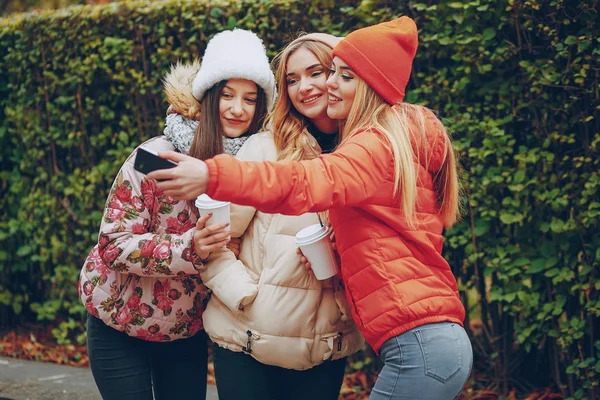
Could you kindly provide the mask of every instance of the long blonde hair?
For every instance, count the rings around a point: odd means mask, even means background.
[[[428,168],[430,151],[415,151],[414,147],[427,146],[426,129],[432,129],[426,122],[427,114],[433,112],[424,107],[406,103],[401,103],[392,107],[363,80],[358,78],[356,94],[347,119],[341,124],[341,134],[342,142],[348,139],[353,133],[374,128],[382,132],[389,140],[394,157],[395,174],[394,179],[394,194],[400,198],[400,206],[408,224],[412,227],[416,225],[418,171],[415,166],[417,162]],[[450,138],[443,124],[438,119],[439,127],[442,131],[445,142],[443,158],[440,168],[433,173],[433,181],[439,213],[446,227],[450,227],[457,221],[459,214],[459,187],[456,161]]]
[[[264,129],[272,132],[278,155],[278,160],[302,160],[304,155],[303,141],[308,133],[307,128],[309,121],[306,117],[299,113],[292,104],[287,91],[287,64],[291,55],[300,48],[305,48],[312,53],[327,71],[331,64],[331,48],[320,42],[308,38],[304,40],[300,37],[282,51],[274,58],[272,63],[276,72],[276,81],[280,93],[274,108],[265,121]]]

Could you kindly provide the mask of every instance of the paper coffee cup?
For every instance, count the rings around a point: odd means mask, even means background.
[[[201,217],[202,216],[208,213],[213,213],[212,217],[207,220],[206,226],[214,224],[225,223],[230,223],[230,202],[217,201],[212,199],[206,194],[201,194],[203,195],[198,196],[195,202],[195,205],[198,209]],[[228,230],[231,228],[229,226],[224,230]]]
[[[324,227],[319,224],[315,224],[307,227],[299,231],[296,235],[296,243],[304,255],[310,263],[315,276],[319,280],[323,280],[333,277],[338,271],[338,267],[337,262],[330,238],[331,229],[328,227]]]

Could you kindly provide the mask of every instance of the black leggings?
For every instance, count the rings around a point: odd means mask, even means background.
[[[95,381],[104,400],[172,400],[187,399],[202,400],[206,398],[207,359],[207,338],[205,332],[201,331],[193,337],[169,342],[150,342],[135,338],[111,328],[95,317],[88,316],[87,325],[87,345],[91,368]]]
[[[228,350],[214,345],[214,366],[219,400],[337,400],[344,377],[346,360],[342,359],[325,362],[308,370],[300,371],[293,370],[262,364],[247,354]]]

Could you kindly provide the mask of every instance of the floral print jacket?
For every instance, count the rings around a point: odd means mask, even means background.
[[[169,341],[191,336],[202,330],[202,314],[209,296],[209,291],[203,284],[198,273],[204,264],[195,252],[192,241],[197,217],[188,202],[173,200],[156,187],[156,183],[134,169],[135,151],[122,166],[112,186],[107,200],[99,233],[99,240],[88,256],[82,267],[78,289],[80,297],[89,313],[113,328],[144,340],[153,341]],[[156,151],[174,150],[174,146],[162,136],[146,141],[143,146]]]

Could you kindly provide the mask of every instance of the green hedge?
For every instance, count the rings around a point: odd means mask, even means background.
[[[263,38],[272,57],[299,30],[340,34],[402,14],[413,16],[420,28],[420,47],[406,101],[421,103],[439,111],[453,132],[464,170],[464,222],[449,232],[445,253],[454,267],[469,313],[478,371],[490,380],[481,384],[503,391],[553,383],[567,398],[597,398],[600,379],[600,234],[599,90],[600,26],[597,3],[560,0],[493,0],[405,2],[389,1],[336,2],[332,0],[244,1],[214,1],[172,0],[147,4],[141,1],[74,7],[63,11],[21,14],[0,21],[0,206],[0,321],[3,325],[35,319],[61,322],[54,335],[64,342],[82,333],[83,309],[76,296],[76,282],[80,266],[95,241],[107,191],[121,163],[138,143],[161,132],[166,106],[161,91],[161,79],[171,63],[201,54],[208,39],[222,29],[237,27],[252,29]]]

